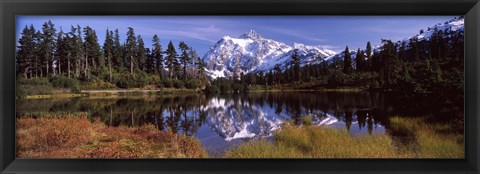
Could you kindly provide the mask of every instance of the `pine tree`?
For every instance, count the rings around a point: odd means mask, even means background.
[[[22,35],[18,42],[19,42],[19,46],[17,46],[18,49],[16,61],[16,72],[17,76],[24,76],[24,78],[28,78],[28,72],[31,71],[35,57],[35,41],[34,43],[35,31],[32,24],[30,29],[26,25],[21,34]]]
[[[282,73],[281,69],[279,64],[276,64],[274,68],[274,77],[275,75],[274,79],[275,83],[280,84],[282,79],[281,75]]]
[[[141,69],[139,70],[145,71],[145,67],[146,57],[145,48],[143,40],[140,35],[137,36],[138,44],[137,51],[138,65],[137,67]]]
[[[199,58],[201,57],[197,57],[197,62],[196,60],[197,64],[199,73],[198,71],[198,77],[199,79],[203,79],[205,76],[205,63]]]
[[[79,78],[80,76],[80,74],[83,68],[82,68],[84,64],[81,62],[85,61],[83,60],[84,56],[83,41],[82,37],[81,28],[78,24],[76,28],[72,26],[71,28],[72,42],[72,56],[75,62],[74,65],[76,77]]]
[[[107,28],[106,33],[106,35],[103,48],[104,54],[104,58],[105,56],[107,63],[108,61],[109,73],[109,81],[112,82],[112,66],[113,62],[114,48],[113,33],[111,30],[110,32]]]
[[[199,75],[199,71],[198,67],[199,63],[197,62],[201,59],[200,58],[197,53],[195,49],[191,47],[189,47],[189,52],[188,54],[190,58],[190,62],[192,67],[193,67],[194,75],[196,72],[197,79]]]
[[[145,48],[146,59],[145,66],[145,72],[148,73],[153,73],[154,71],[154,61],[152,52],[150,48]]]
[[[183,80],[186,80],[186,74],[187,64],[189,64],[191,60],[189,53],[188,55],[189,48],[187,44],[184,44],[186,43],[182,41],[179,43],[179,47],[181,51],[180,62],[182,63],[183,67],[183,75],[182,73]]]
[[[96,34],[94,30],[88,26],[84,28],[85,40],[84,46],[85,48],[86,68],[86,76],[88,80],[89,78],[88,71],[89,71],[88,67],[92,64],[92,69],[93,71],[97,71],[101,69],[103,67],[104,61],[102,57],[103,57],[101,53],[100,47],[98,43],[98,40]]]
[[[348,47],[349,46],[347,46],[344,52],[344,60],[343,73],[348,74],[350,74],[352,71],[352,62],[350,54]]]
[[[33,69],[31,72],[32,75],[31,76],[37,77],[41,76],[42,68],[42,58],[41,58],[43,54],[42,47],[42,34],[40,31],[36,31],[34,35],[35,51],[34,49],[35,54],[33,63],[33,67],[35,74],[34,76],[33,73]],[[33,27],[33,25],[32,24],[30,28],[33,33],[35,31]]]
[[[293,55],[291,56],[293,63],[294,67],[293,72],[294,70],[294,75],[295,81],[300,81],[301,77],[300,68],[300,59],[298,53],[298,49],[295,49]]]
[[[373,51],[372,53],[372,48],[370,42],[367,42],[366,50],[366,54],[367,62],[368,62],[367,66],[372,67],[373,65],[372,55]]]
[[[406,55],[406,48],[407,50],[406,46],[406,42],[404,40],[403,42],[402,40],[401,45],[398,52],[398,56],[400,60],[405,61],[407,60]]]
[[[172,78],[172,76],[174,72],[174,67],[177,61],[177,53],[171,40],[168,45],[168,47],[166,51],[167,53],[167,58],[166,63],[169,73],[169,78]]]
[[[133,74],[134,74],[134,70],[136,53],[137,46],[136,39],[135,35],[134,30],[132,27],[128,27],[127,38],[125,46],[126,52],[126,56],[129,63],[130,73]]]
[[[420,53],[419,53],[420,51],[418,39],[417,37],[414,37],[410,39],[409,49],[407,50],[409,50],[409,54],[411,58],[410,61],[418,61],[420,58]]]
[[[118,28],[117,30],[116,28],[115,33],[113,36],[114,43],[113,44],[113,60],[114,66],[118,68],[118,70],[122,69],[125,65],[124,64],[123,56],[124,58],[123,52],[123,48],[121,43],[120,42],[120,38]]]
[[[43,77],[48,77],[52,68],[53,59],[54,59],[55,46],[56,42],[55,41],[56,29],[54,28],[54,24],[50,21],[43,23],[42,31],[43,29],[42,38],[42,42],[40,47],[41,53],[41,57],[42,67],[41,73]]]
[[[361,72],[365,70],[365,63],[366,65],[365,61],[364,52],[359,49],[358,48],[355,60],[356,66],[356,68],[357,72]]]
[[[70,44],[69,46],[70,39],[68,36],[64,36],[64,34],[62,30],[60,28],[59,34],[58,32],[56,47],[55,58],[54,65],[55,63],[57,70],[58,68],[58,73],[60,76],[63,72],[62,69],[62,65],[65,70],[65,66],[69,66],[67,65],[70,58],[70,52],[71,54],[70,48]],[[55,71],[54,69],[54,73],[55,75]]]
[[[160,78],[162,78],[163,65],[163,61],[162,48],[160,44],[160,40],[157,35],[154,35],[153,40],[152,57],[155,63],[156,70],[159,74]]]

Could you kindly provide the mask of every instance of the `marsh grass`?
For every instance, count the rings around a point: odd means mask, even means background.
[[[401,149],[406,149],[410,156],[417,158],[464,158],[464,138],[463,134],[456,133],[453,127],[447,124],[435,123],[427,123],[427,118],[410,118],[392,117],[390,120],[391,125],[391,129],[395,131],[403,131],[409,133],[415,137],[415,144],[408,146],[400,146]]]
[[[134,128],[122,126],[118,127],[108,127],[103,123],[96,121],[92,123],[85,117],[58,117],[25,118],[17,118],[17,153],[19,158],[199,158],[206,157],[206,153],[201,147],[199,142],[192,138],[170,132],[163,132],[150,125]]]
[[[357,137],[351,137],[346,130],[309,126],[298,127],[292,126],[287,126],[274,134],[274,142],[262,140],[248,143],[226,153],[225,157],[230,158],[318,158],[392,158],[396,157],[396,150],[391,141],[387,135],[368,135]]]
[[[392,128],[403,131],[407,130],[411,132],[416,139],[415,143],[407,145],[399,145],[387,134],[382,134],[378,133],[354,136],[350,135],[345,129],[330,128],[319,126],[293,126],[286,124],[278,131],[274,135],[274,141],[267,141],[263,140],[250,142],[228,151],[225,155],[226,158],[464,158],[463,135],[459,135],[446,133],[450,126],[441,124],[425,125],[424,119],[416,118],[409,118],[393,117],[391,121]]]

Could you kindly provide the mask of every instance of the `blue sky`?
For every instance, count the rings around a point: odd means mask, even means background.
[[[40,29],[43,23],[51,19],[58,31],[61,28],[69,33],[71,25],[89,26],[96,30],[100,44],[103,45],[107,28],[111,30],[119,29],[121,40],[125,41],[127,27],[135,28],[135,35],[141,35],[147,47],[151,47],[153,34],[158,34],[164,49],[171,39],[177,48],[179,41],[184,41],[195,49],[201,57],[204,53],[223,36],[237,37],[251,30],[255,30],[259,34],[267,38],[276,40],[290,45],[295,42],[327,48],[338,52],[344,50],[346,45],[351,49],[364,48],[368,40],[374,45],[380,44],[382,38],[386,39],[397,40],[409,37],[418,33],[420,29],[424,29],[438,23],[442,23],[455,17],[453,16],[17,16],[16,21],[17,39],[25,26],[33,24],[36,30]]]

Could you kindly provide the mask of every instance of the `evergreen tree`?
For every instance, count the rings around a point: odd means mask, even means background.
[[[398,56],[400,60],[405,61],[407,60],[406,55],[406,48],[407,50],[406,46],[406,42],[404,40],[403,42],[402,40],[401,45],[398,52]]]
[[[155,63],[156,70],[159,74],[160,78],[162,78],[163,64],[163,60],[162,49],[160,43],[160,41],[157,35],[154,35],[153,40],[152,57]]]
[[[347,46],[344,52],[344,60],[343,73],[348,74],[350,74],[352,71],[352,62],[350,54],[348,47],[349,46]]]
[[[154,73],[155,71],[155,65],[154,52],[153,52],[148,48],[145,49],[149,51],[146,51],[147,57],[145,64],[145,72],[150,73]]]
[[[275,83],[279,84],[283,82],[281,82],[282,78],[282,72],[279,64],[277,64],[276,66],[275,64],[274,71],[274,79]]]
[[[189,49],[188,45],[182,41],[179,43],[179,47],[181,51],[180,62],[182,63],[183,67],[183,75],[182,73],[183,80],[186,80],[186,75],[187,64],[189,64],[191,60],[190,55],[188,53]]]
[[[43,23],[42,31],[43,29],[41,44],[40,48],[41,54],[41,60],[42,64],[41,75],[44,77],[48,77],[52,69],[52,65],[54,57],[55,47],[55,37],[56,29],[54,28],[54,24],[50,21]]]
[[[291,57],[293,62],[294,70],[293,68],[294,74],[295,81],[300,81],[301,77],[300,68],[300,58],[298,54],[298,49],[295,49],[293,55]]]
[[[16,72],[17,76],[22,76],[25,78],[29,77],[27,73],[32,71],[32,68],[35,57],[35,44],[34,40],[35,36],[35,31],[33,27],[33,25],[29,28],[26,25],[21,34],[22,35],[18,42],[19,42],[19,46],[17,46],[18,50],[16,60]]]
[[[417,37],[414,37],[410,39],[409,49],[410,51],[409,50],[410,57],[413,57],[409,60],[412,61],[416,61],[420,59],[420,50],[419,46],[418,39]]]
[[[395,84],[396,79],[399,79],[399,77],[401,73],[401,67],[399,59],[397,55],[397,49],[396,47],[391,40],[383,40],[383,49],[381,53],[382,57],[383,57],[382,62],[382,66],[384,77],[384,82],[387,82],[387,85]]]
[[[366,51],[365,50],[366,54],[367,62],[369,63],[366,65],[370,67],[373,66],[372,54],[372,52],[373,54],[372,49],[370,42],[367,42]]]
[[[145,71],[145,67],[146,57],[144,42],[140,35],[138,35],[137,38],[138,42],[138,46],[136,52],[137,52],[137,56],[138,60],[137,66],[140,70]]]
[[[109,70],[109,81],[112,82],[112,68],[114,53],[114,47],[113,32],[107,29],[106,33],[106,37],[104,43],[103,49],[104,53],[104,57],[105,57],[108,64]]]
[[[36,31],[34,35],[35,50],[34,51],[35,55],[32,57],[34,57],[34,61],[32,63],[33,69],[31,72],[31,77],[40,77],[42,73],[42,58],[41,58],[43,54],[42,47],[42,34],[40,31]],[[33,27],[33,25],[32,24],[30,28],[33,32],[35,31]],[[34,76],[33,73],[33,72],[35,72]]]
[[[120,38],[118,28],[117,30],[116,28],[115,33],[113,36],[114,43],[113,44],[113,61],[112,61],[115,67],[116,67],[120,70],[121,69],[126,65],[124,65],[123,56],[124,58],[123,51],[124,47],[123,49],[121,42],[120,44]]]
[[[359,49],[358,48],[355,60],[356,68],[357,72],[361,72],[365,70],[366,65],[365,61],[364,52]]]
[[[70,39],[68,35],[66,36],[64,36],[64,34],[62,30],[60,29],[59,33],[58,33],[56,46],[55,59],[54,63],[56,66],[57,71],[60,76],[63,72],[62,69],[62,65],[64,70],[65,68],[69,62],[71,50],[70,49]],[[54,70],[54,75],[55,73],[55,68]]]
[[[197,78],[201,79],[205,77],[205,64],[200,58],[200,57],[197,58],[198,71],[199,71],[198,73],[199,77]]]
[[[177,53],[173,45],[172,41],[170,41],[167,48],[166,53],[167,51],[167,58],[166,63],[169,73],[169,78],[172,78],[172,76],[174,72],[174,68],[176,64],[177,60]]]
[[[71,33],[73,36],[73,42],[72,51],[73,57],[75,60],[75,73],[77,78],[79,78],[84,64],[82,63],[83,61],[84,56],[83,41],[82,37],[81,28],[78,24],[76,28],[72,26],[71,29]]]
[[[104,61],[102,57],[100,48],[96,34],[94,30],[88,26],[84,28],[85,40],[84,46],[85,50],[86,70],[85,69],[86,77],[88,80],[89,78],[88,71],[90,71],[88,67],[91,65],[93,71],[97,71],[103,67]]]
[[[126,52],[126,56],[128,61],[130,65],[129,64],[130,73],[133,74],[134,74],[134,70],[136,53],[137,46],[136,39],[134,31],[134,29],[130,27],[128,27],[127,38],[125,46]]]

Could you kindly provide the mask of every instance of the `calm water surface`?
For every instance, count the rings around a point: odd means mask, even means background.
[[[85,112],[92,120],[99,119],[110,126],[137,126],[147,124],[153,124],[160,130],[169,130],[198,138],[211,157],[219,156],[227,149],[247,141],[258,138],[267,138],[286,121],[290,120],[301,126],[301,117],[308,115],[314,118],[313,125],[336,127],[346,130],[353,136],[377,133],[387,133],[395,138],[402,138],[403,133],[391,131],[389,127],[389,116],[415,117],[436,114],[450,106],[438,103],[444,103],[431,98],[404,99],[390,94],[374,92],[344,93],[292,92],[276,93],[256,93],[207,96],[202,94],[186,95],[129,95],[95,98],[96,97],[64,99],[42,99],[17,101],[17,117],[27,115],[39,117],[48,113],[72,113]],[[444,119],[440,115],[437,119]]]

